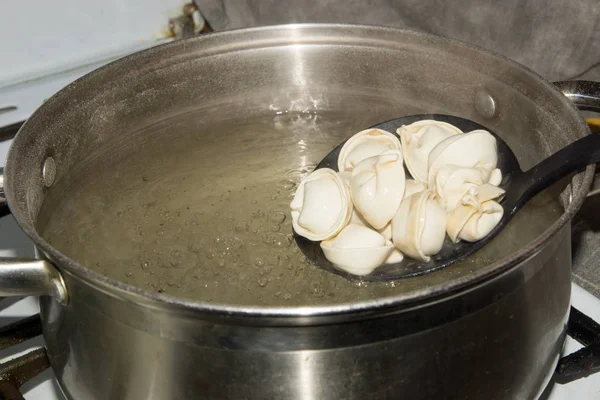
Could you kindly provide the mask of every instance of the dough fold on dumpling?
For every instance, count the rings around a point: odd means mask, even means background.
[[[326,259],[330,261],[334,267],[345,271],[355,275],[364,275],[368,274],[381,265],[385,263],[394,250],[394,246],[379,233],[367,227],[361,225],[351,224],[343,229],[336,237],[321,242],[321,247]]]
[[[334,236],[339,232],[349,223],[352,212],[352,203],[348,188],[336,172],[327,168],[323,168],[314,171],[305,178],[298,187],[290,205],[293,228],[300,235],[312,241],[320,241]]]
[[[366,129],[354,135],[346,141],[339,154],[338,159],[338,172],[350,171],[359,163],[364,159],[379,155],[388,150],[401,150],[401,145],[399,139],[393,134],[384,130],[378,129]]]
[[[403,253],[408,256],[415,259],[425,261],[429,261],[431,256],[437,254],[441,249],[444,241],[446,230],[446,214],[442,208],[435,199],[435,194],[429,190],[411,195],[403,200],[397,212],[392,220],[392,236],[394,245]]]
[[[408,125],[403,126],[397,129],[397,134],[400,136],[404,158],[407,168],[411,175],[416,181],[427,182],[428,174],[428,162],[429,154],[436,145],[448,137],[463,133],[460,129],[448,123],[432,120],[421,120]]]
[[[378,156],[367,158],[356,165],[352,172],[352,177],[350,183],[350,191],[353,204],[363,218],[376,230],[383,228],[392,218],[396,212],[404,196],[405,184],[405,174],[402,162],[402,153],[398,150],[389,150]]]
[[[504,190],[493,185],[489,184],[484,184],[478,187],[469,189],[469,191],[461,200],[461,204],[448,214],[447,219],[447,229],[448,235],[452,241],[456,243],[462,240],[469,242],[473,242],[481,240],[491,232],[501,220],[504,212],[503,208],[499,203],[505,192]]]

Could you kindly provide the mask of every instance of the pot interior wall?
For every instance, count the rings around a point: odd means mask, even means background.
[[[43,238],[65,255],[99,273],[142,288],[188,298],[229,304],[286,305],[330,304],[389,296],[459,280],[531,243],[563,214],[558,186],[534,199],[491,244],[465,262],[426,276],[379,284],[348,281],[308,266],[290,241],[289,201],[298,182],[332,148],[361,129],[398,116],[425,113],[444,113],[469,118],[495,131],[511,146],[525,169],[578,136],[581,121],[566,108],[563,100],[529,73],[491,55],[458,44],[407,32],[338,27],[339,32],[307,27],[252,31],[244,35],[234,32],[160,47],[109,66],[72,85],[51,100],[27,123],[11,156],[29,146],[29,156],[15,160],[13,192]],[[57,162],[57,181],[49,190],[41,187],[40,168],[47,155]],[[495,115],[485,119],[475,108],[475,99],[491,95],[496,105]]]

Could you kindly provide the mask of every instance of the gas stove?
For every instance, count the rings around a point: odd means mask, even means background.
[[[77,11],[58,15],[56,5],[40,0],[33,0],[27,3],[9,2],[0,17],[0,37],[10,37],[14,40],[0,42],[0,55],[12,62],[0,64],[0,165],[3,165],[10,140],[22,122],[47,98],[73,80],[121,56],[164,42],[210,30],[196,9],[182,0],[132,0],[110,7],[104,2],[87,2],[84,8],[79,0],[65,0],[62,9]],[[600,373],[593,374],[593,370],[600,370],[600,327],[593,321],[600,321],[600,286],[588,279],[598,261],[595,224],[580,219],[574,226],[574,230],[582,240],[574,257],[575,271],[572,287],[572,312],[563,354],[573,354],[559,363],[556,374],[549,378],[547,387],[538,397],[542,400],[600,399]],[[65,399],[48,364],[38,314],[37,297],[0,299],[0,399],[54,400]],[[35,257],[34,247],[10,215],[0,219],[0,257]],[[37,32],[44,32],[43,40],[33,40],[28,31],[33,25]],[[19,24],[13,15],[27,15],[27,23]],[[599,193],[587,202],[600,201]],[[589,203],[588,209],[598,209]]]

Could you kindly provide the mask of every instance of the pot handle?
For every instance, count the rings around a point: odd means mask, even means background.
[[[31,295],[36,296],[49,295],[53,297],[63,305],[68,304],[68,297],[65,285],[62,276],[50,262],[42,259],[25,259],[0,257],[0,296],[27,296]]]
[[[68,297],[63,278],[55,267],[48,261],[41,259],[28,259],[0,257],[0,296],[26,296],[31,295],[36,296],[49,295],[53,297],[63,305],[68,304]],[[0,218],[10,214],[10,210],[4,194],[4,179],[3,168],[0,168]]]
[[[579,110],[588,111],[600,112],[600,82],[588,81],[579,80],[581,81],[569,81],[555,82],[554,85],[560,90],[576,105]]]

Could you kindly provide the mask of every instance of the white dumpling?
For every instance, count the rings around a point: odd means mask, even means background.
[[[489,181],[487,182],[491,184],[491,185],[498,186],[501,184],[503,176],[501,170],[498,168],[496,168],[491,172]]]
[[[384,264],[393,264],[402,262],[404,258],[404,255],[396,248],[394,248],[388,257],[384,262]]]
[[[368,228],[372,228],[369,224],[364,218],[358,211],[357,209],[353,207],[352,216],[351,214],[350,222],[348,223],[353,224],[360,225],[364,226]]]
[[[336,173],[338,174],[338,175],[347,186],[349,189],[350,185],[350,182],[352,174],[352,172],[350,171],[341,171]]]
[[[351,218],[352,204],[348,188],[336,172],[327,168],[323,168],[314,171],[305,178],[297,188],[293,200],[290,204],[293,228],[298,234],[312,241],[320,241],[334,236],[346,226]]]
[[[429,154],[436,145],[445,139],[451,136],[463,133],[460,129],[448,123],[432,120],[421,120],[397,129],[397,133],[400,137],[405,162],[409,172],[415,180],[422,182],[427,182],[428,176],[428,164]]]
[[[338,171],[350,171],[359,163],[365,159],[370,157],[377,156],[388,150],[401,150],[400,140],[393,134],[384,130],[378,129],[368,129],[360,132],[348,139],[340,151],[338,158]]]
[[[392,238],[392,234],[391,221],[390,221],[382,228],[378,230],[377,231],[387,240],[391,240]]]
[[[323,241],[320,245],[327,260],[331,262],[335,268],[348,272],[355,275],[365,275],[370,273],[385,262],[392,253],[394,249],[393,244],[376,231],[361,225],[350,224],[345,227],[336,237]]]
[[[470,189],[468,193],[461,200],[461,204],[448,214],[447,219],[447,229],[448,235],[452,241],[456,243],[462,240],[470,242],[474,242],[482,239],[490,233],[501,220],[504,211],[502,206],[498,203],[506,192],[502,189],[490,184],[484,184],[478,187]]]
[[[480,169],[472,168],[464,168],[449,164],[441,167],[438,172],[435,181],[435,190],[438,196],[438,200],[446,212],[450,212],[460,204],[463,197],[469,190],[483,184],[485,177],[485,172]]]
[[[427,188],[426,184],[420,181],[417,181],[413,179],[406,179],[405,184],[405,190],[404,197],[407,197],[413,194],[426,190]]]
[[[367,158],[356,165],[352,172],[350,188],[351,197],[355,207],[368,223],[376,230],[383,228],[392,218],[396,212],[404,195],[405,185],[405,174],[402,161],[402,153],[398,150],[389,150],[378,156]]]
[[[435,199],[434,192],[427,190],[411,195],[403,200],[397,212],[392,220],[392,236],[394,245],[403,253],[408,256],[415,259],[425,261],[429,261],[431,256],[436,254],[441,250],[445,238],[446,228],[446,215],[444,211]]]
[[[433,189],[435,183],[435,179],[438,173],[439,169],[446,165],[451,164],[459,167],[480,169],[484,174],[484,181],[488,182],[494,169],[496,169],[498,157],[497,152],[497,142],[494,136],[485,130],[477,130],[459,135],[451,136],[437,144],[430,153],[429,157],[428,186]]]

